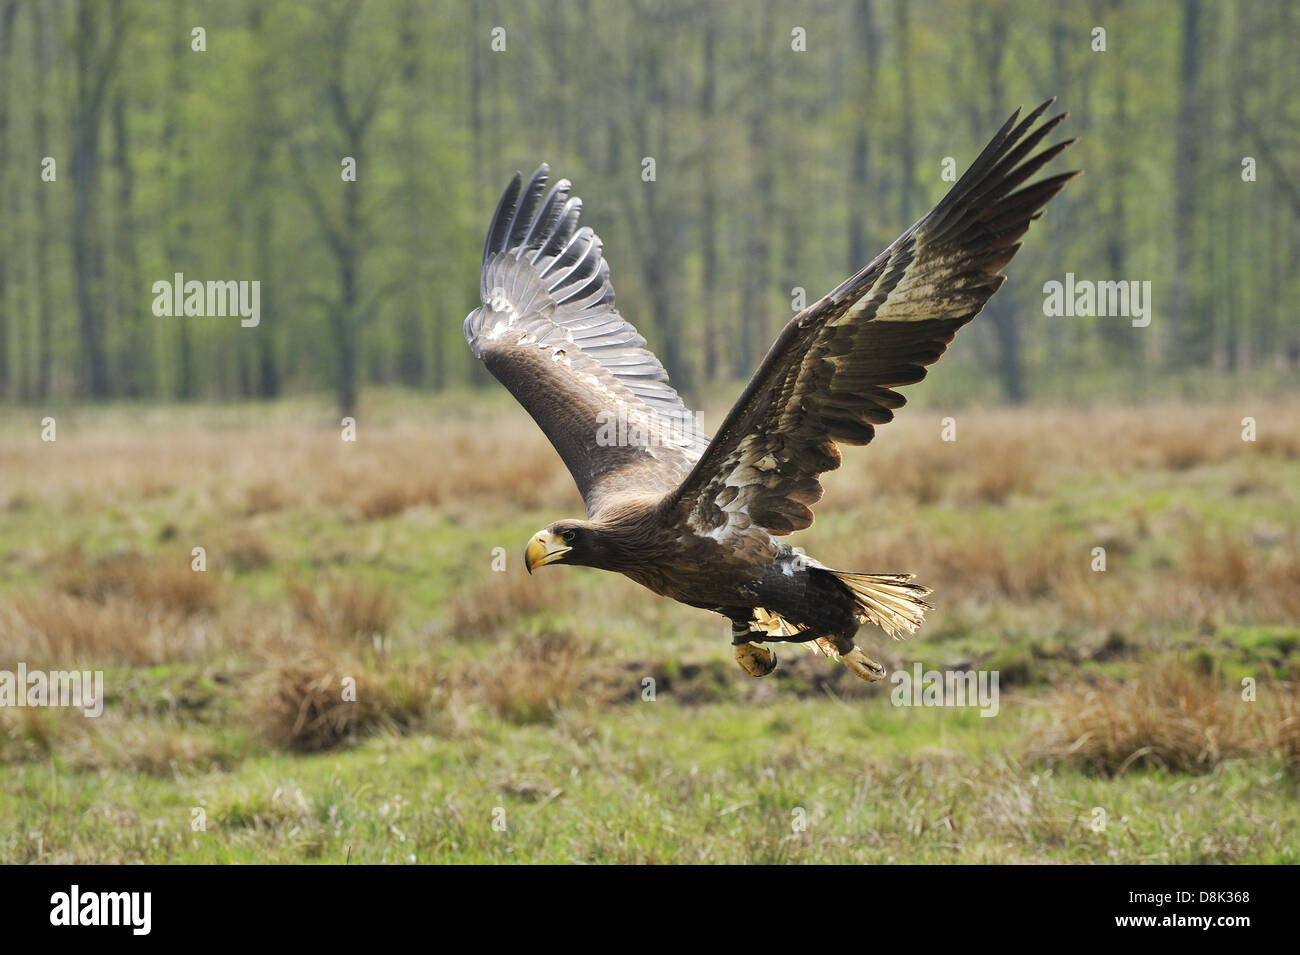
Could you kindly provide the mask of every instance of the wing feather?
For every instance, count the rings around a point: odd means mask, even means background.
[[[562,178],[546,191],[549,169],[544,164],[525,182],[517,172],[503,194],[487,233],[480,285],[482,305],[467,317],[463,331],[472,350],[534,418],[565,461],[593,517],[628,496],[666,495],[679,485],[709,444],[695,425],[695,418],[669,383],[667,373],[635,328],[618,313],[601,240],[591,228],[580,225],[581,199],[570,195],[571,184]]]
[[[694,531],[720,539],[745,533],[754,524],[778,536],[809,526],[822,491],[818,476],[840,465],[839,444],[866,444],[906,401],[894,388],[921,381],[961,327],[974,318],[1006,278],[1000,272],[1020,248],[1020,239],[1047,202],[1077,173],[1065,173],[1024,186],[1025,181],[1074,141],[1070,140],[1034,151],[1066,114],[1037,123],[1053,101],[1049,100],[1020,120],[1016,111],[944,198],[873,261],[795,317],[782,332],[701,459],[668,502]]]

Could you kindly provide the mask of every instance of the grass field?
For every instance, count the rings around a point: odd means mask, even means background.
[[[529,535],[554,519],[582,514],[578,494],[545,439],[505,394],[440,398],[370,394],[351,443],[324,406],[302,399],[266,406],[17,410],[0,422],[0,668],[103,670],[105,711],[94,719],[68,708],[0,707],[0,862],[683,862],[1298,862],[1300,850],[1300,404],[1283,400],[1037,410],[965,409],[954,414],[957,441],[940,441],[942,410],[910,408],[828,478],[815,525],[792,540],[832,567],[913,574],[936,591],[925,627],[905,643],[862,631],[862,647],[893,670],[996,671],[1001,692],[996,717],[969,708],[895,706],[890,682],[868,686],[800,646],[778,646],[781,668],[764,681],[746,677],[732,661],[725,620],[653,596],[618,576],[560,566],[527,577],[520,557]],[[57,441],[41,441],[41,417],[56,417]],[[1244,417],[1255,419],[1256,441],[1241,440]],[[207,570],[191,569],[200,546]]]

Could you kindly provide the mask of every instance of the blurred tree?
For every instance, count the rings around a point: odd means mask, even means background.
[[[48,183],[41,182],[34,191],[34,225],[33,254],[36,309],[36,371],[32,397],[42,402],[51,395],[53,365],[53,295],[50,285],[50,249],[52,241],[50,203]],[[32,33],[35,94],[32,102],[33,138],[36,155],[43,157],[50,155],[50,143],[47,98],[51,38],[44,4],[32,4]]]
[[[1250,377],[1300,362],[1300,333],[1291,304],[1300,293],[1300,101],[1294,64],[1300,9],[1281,0],[1216,5],[1199,0],[1042,5],[1023,0],[993,0],[977,7],[944,0],[833,0],[791,9],[767,0],[744,8],[714,0],[640,0],[619,6],[562,0],[544,6],[461,1],[259,0],[201,7],[183,0],[0,0],[0,397],[254,397],[325,388],[350,407],[367,384],[448,387],[490,380],[459,339],[460,318],[475,305],[482,231],[508,174],[546,160],[590,202],[583,218],[604,237],[623,308],[659,353],[679,387],[748,375],[784,319],[793,285],[815,297],[864,263],[943,194],[943,157],[970,157],[1012,110],[1058,93],[1073,117],[1062,132],[1083,137],[1073,159],[1091,174],[1071,186],[1029,238],[1007,285],[926,391],[947,398],[1026,399],[1106,386],[1137,395],[1208,369]],[[150,317],[150,283],[179,271],[196,280],[259,279],[263,321],[256,330],[208,319]],[[1040,285],[1069,271],[1081,279],[1150,280],[1157,300],[1150,330],[1119,319],[1045,318]],[[58,160],[59,181],[43,184],[32,171],[45,155]],[[359,160],[357,182],[336,180],[343,155]],[[191,51],[191,29],[206,27],[207,52]],[[807,53],[790,49],[792,27],[805,30]],[[644,156],[656,159],[655,182],[639,177]],[[1107,28],[1108,50],[1092,48],[1097,27]]]
[[[1178,78],[1178,110],[1176,132],[1175,200],[1173,221],[1174,267],[1168,336],[1172,337],[1171,350],[1177,359],[1186,360],[1194,357],[1199,334],[1195,328],[1196,318],[1191,312],[1190,276],[1196,243],[1195,219],[1197,207],[1203,113],[1200,88],[1202,0],[1182,0],[1180,7],[1180,62]]]
[[[10,206],[9,181],[10,106],[12,82],[11,75],[12,65],[13,27],[18,11],[17,0],[5,0],[0,5],[0,211]],[[9,318],[10,314],[9,263],[11,254],[8,234],[0,235],[0,399],[7,397],[9,389],[10,341]]]
[[[72,124],[73,138],[72,175],[74,210],[71,226],[74,270],[86,388],[90,397],[103,400],[112,394],[106,340],[104,302],[104,246],[100,213],[100,140],[105,100],[126,32],[126,16],[122,0],[114,0],[106,5],[80,0],[77,4],[77,30],[74,46],[76,73],[76,96]],[[107,9],[107,25],[100,19]]]

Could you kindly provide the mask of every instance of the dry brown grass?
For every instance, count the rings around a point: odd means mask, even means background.
[[[1182,570],[1188,582],[1197,587],[1214,592],[1245,593],[1251,590],[1257,557],[1239,536],[1226,534],[1208,535],[1199,528],[1191,536],[1190,542],[1184,553]]]
[[[323,584],[313,587],[300,579],[290,580],[288,587],[290,600],[302,619],[306,621],[319,633],[328,638],[344,641],[382,636],[388,632],[398,612],[399,602],[396,590],[387,584],[370,582],[356,577],[328,577]]]
[[[1290,460],[1300,459],[1300,430],[1296,429],[1293,422],[1289,429],[1284,424],[1282,429],[1270,428],[1257,435],[1256,445],[1261,453],[1275,455]]]
[[[1253,545],[1243,535],[1222,533],[1208,534],[1197,528],[1183,550],[1181,569],[1185,582],[1196,592],[1215,596],[1221,610],[1232,611],[1232,616],[1276,623],[1300,620],[1300,541],[1292,538],[1268,548]]]
[[[390,480],[384,481],[367,490],[358,500],[358,507],[363,517],[369,520],[378,520],[398,515],[414,505],[425,504],[435,507],[441,502],[442,490],[436,483],[425,478],[415,480]]]
[[[184,497],[187,503],[243,515],[269,515],[316,502],[379,521],[422,503],[471,513],[477,508],[568,509],[578,502],[567,473],[542,434],[521,410],[502,403],[499,413],[473,420],[362,421],[356,443],[343,442],[325,414],[243,428],[235,442],[226,428],[175,430],[164,425],[145,430],[88,426],[57,446],[0,435],[0,455],[14,475],[36,475],[8,490],[2,505],[21,510],[55,497],[65,509],[82,511],[116,503]],[[842,507],[896,493],[929,505],[951,495],[965,502],[998,501],[1013,493],[1033,493],[1081,470],[1185,469],[1245,455],[1300,456],[1300,405],[1273,402],[1241,406],[1160,404],[1132,407],[1017,409],[971,407],[952,411],[908,407],[866,450],[846,449],[844,468],[829,477],[826,507]],[[1241,441],[1241,418],[1248,414],[1258,417],[1258,441]],[[957,419],[957,441],[940,441],[941,418],[950,413]],[[725,409],[717,408],[706,419],[718,421]]]
[[[26,592],[0,601],[0,659],[61,662],[118,661],[134,664],[154,664],[174,659],[189,658],[210,650],[218,638],[206,623],[220,609],[219,587],[215,573],[191,571],[188,554],[165,558],[147,558],[135,552],[118,552],[88,560],[75,548],[47,562],[52,572],[54,592]]]
[[[244,488],[244,514],[248,516],[279,511],[296,504],[296,497],[287,485],[276,479],[262,479],[250,484]]]
[[[260,569],[270,565],[275,561],[276,555],[264,538],[254,531],[246,527],[238,527],[220,536],[209,554],[209,558],[222,567],[227,567],[239,574]]]
[[[1223,687],[1214,674],[1203,673],[1180,662],[1168,662],[1143,670],[1132,680],[1102,679],[1094,685],[1081,685],[1055,691],[1047,702],[1053,722],[1032,742],[1027,755],[1036,762],[1061,762],[1108,776],[1137,767],[1160,767],[1183,772],[1208,772],[1224,761],[1282,749],[1293,759],[1300,704],[1293,689],[1276,683],[1260,688],[1258,702],[1244,702],[1239,691]]]
[[[1031,539],[1015,540],[977,529],[965,534],[934,538],[923,542],[916,565],[918,578],[945,582],[945,592],[956,597],[968,595],[1009,598],[1014,601],[1030,601],[1052,596],[1067,583],[1077,581],[1086,569],[1087,554],[1071,554],[1061,536],[1041,533]]]
[[[545,506],[562,507],[576,500],[568,475],[558,457],[530,422],[514,419],[473,427],[439,421],[436,440],[431,439],[429,429],[404,426],[368,432],[365,442],[345,452],[324,445],[313,448],[309,456],[320,475],[315,482],[317,499],[328,506],[356,513],[368,521],[392,518],[415,506],[441,507],[452,501],[464,513],[484,504],[496,510],[506,503],[513,509],[531,509]]]
[[[119,663],[148,666],[184,661],[197,661],[228,653],[245,654],[257,659],[270,659],[319,647],[324,637],[315,627],[306,626],[285,608],[250,602],[223,608],[219,615],[185,616],[174,610],[144,604],[130,595],[108,594],[103,601],[54,593],[33,593],[0,599],[0,668],[11,668],[23,660],[30,666],[68,667]]]
[[[1223,405],[1166,404],[1126,407],[1028,409],[973,407],[951,412],[957,423],[956,442],[941,441],[941,419],[947,412],[925,409],[906,409],[895,422],[881,428],[867,451],[847,450],[842,470],[828,477],[828,504],[852,506],[892,494],[905,495],[920,504],[933,504],[951,495],[960,503],[996,502],[1004,493],[1034,493],[1057,481],[1100,470],[1113,474],[1138,469],[1180,471],[1257,455],[1300,456],[1300,404],[1271,403],[1238,409]],[[1248,414],[1259,418],[1258,440],[1253,443],[1241,441],[1241,418]],[[980,480],[966,480],[984,472]]]
[[[374,667],[354,658],[332,656],[317,652],[282,663],[275,668],[252,707],[252,719],[264,736],[276,746],[300,752],[315,752],[337,748],[368,734],[401,730],[411,725],[434,694],[434,681],[428,671],[406,668],[398,674],[379,674]]]
[[[1004,505],[1012,494],[1032,494],[1035,490],[1040,468],[1037,462],[1036,451],[1023,442],[1003,442],[985,448],[972,464],[970,470],[970,498],[977,502],[998,505]]]
[[[500,649],[490,660],[479,665],[469,676],[470,682],[478,688],[482,701],[500,717],[516,723],[535,723],[550,720],[558,708],[577,702],[584,675],[584,659],[590,655],[590,649],[570,633],[547,631],[519,638],[512,647]]]
[[[102,601],[59,594],[17,597],[0,604],[0,658],[7,661],[54,662],[66,665],[87,661],[114,661],[150,665],[188,655],[194,644],[195,628],[175,613],[144,613],[139,602],[127,597],[107,595]]]
[[[158,421],[120,421],[110,412],[86,411],[84,421],[60,422],[60,441],[52,446],[19,434],[0,433],[0,459],[17,483],[6,487],[0,506],[16,513],[43,503],[70,515],[143,501],[180,504],[195,515],[217,512],[227,519],[277,515],[296,508],[322,505],[378,521],[421,503],[440,508],[450,502],[470,516],[478,509],[573,508],[579,500],[566,471],[545,438],[521,409],[501,403],[502,412],[473,420],[426,417],[402,421],[361,419],[357,442],[343,442],[328,413],[298,412],[252,426],[242,419],[221,420],[216,427],[192,426],[200,412],[182,419],[163,411]],[[239,427],[239,440],[231,440],[231,427]]]
[[[544,584],[535,578],[506,573],[491,573],[475,584],[458,590],[450,601],[449,633],[457,639],[468,640],[494,639],[505,626],[525,616],[569,604],[573,588],[557,574],[551,573]]]
[[[1169,470],[1182,471],[1219,459],[1220,449],[1207,443],[1200,433],[1185,431],[1176,431],[1153,436],[1149,446],[1157,456],[1161,465]]]
[[[216,609],[218,601],[218,578],[213,572],[192,570],[189,553],[149,558],[135,552],[120,552],[89,560],[84,558],[78,548],[60,559],[56,575],[56,588],[66,594],[102,603],[112,596],[128,596],[149,607],[174,611],[185,616]]]
[[[1270,736],[1269,741],[1272,751],[1281,758],[1292,772],[1300,774],[1300,693],[1292,687],[1290,692],[1280,693],[1277,698],[1275,717],[1269,725]]]
[[[327,413],[240,426],[207,429],[202,418],[163,417],[161,427],[65,425],[55,447],[9,433],[0,434],[0,457],[15,480],[0,500],[21,521],[40,509],[67,516],[69,525],[110,530],[123,549],[94,555],[70,546],[67,537],[35,535],[0,553],[0,570],[37,576],[39,586],[0,593],[0,658],[71,662],[89,660],[150,664],[233,650],[265,658],[362,645],[377,633],[400,643],[424,622],[405,620],[398,590],[355,572],[395,527],[353,528],[357,520],[451,521],[461,527],[489,526],[534,508],[557,516],[582,512],[576,492],[556,454],[526,415],[503,401],[498,409],[474,419],[363,418],[356,444],[342,442]],[[848,569],[912,572],[936,590],[937,613],[987,623],[991,605],[1034,623],[1134,634],[1134,620],[1151,630],[1200,628],[1208,633],[1222,623],[1288,623],[1300,618],[1300,537],[1283,522],[1269,532],[1201,530],[1189,508],[1134,507],[1084,531],[1064,520],[1012,535],[999,528],[998,515],[963,518],[940,533],[916,534],[918,504],[960,509],[1002,505],[1009,512],[1082,477],[1138,472],[1171,486],[1184,481],[1241,481],[1254,461],[1266,477],[1281,472],[1261,455],[1294,457],[1300,448],[1300,405],[1277,403],[1261,407],[1191,406],[1079,409],[959,409],[957,442],[940,441],[942,410],[909,408],[866,449],[845,449],[844,468],[828,475],[816,526],[794,544]],[[590,576],[558,570],[539,579],[488,573],[450,589],[446,632],[458,639],[506,642],[542,614],[571,612],[591,596]],[[634,627],[689,634],[684,646],[718,621],[649,596],[626,581],[611,582],[601,594],[601,612]],[[288,600],[253,597],[237,574],[301,557],[346,565],[325,578],[290,582]],[[813,544],[831,514],[862,508],[831,549]],[[1088,571],[1088,547],[1106,546],[1112,569],[1102,575]],[[189,570],[191,543],[209,546],[209,572]],[[1242,415],[1259,417],[1259,443],[1240,441]],[[1275,496],[1292,493],[1278,477],[1251,485]],[[1221,465],[1192,475],[1167,471]]]

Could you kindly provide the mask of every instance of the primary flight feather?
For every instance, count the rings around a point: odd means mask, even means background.
[[[581,203],[563,178],[546,191],[549,169],[543,164],[525,184],[517,172],[497,206],[484,247],[480,305],[463,323],[468,345],[538,423],[569,469],[585,502],[589,519],[557,521],[531,538],[524,557],[528,570],[559,562],[618,571],[660,594],[729,617],[736,659],[746,672],[759,677],[774,670],[776,658],[763,642],[809,642],[868,681],[886,673],[853,643],[859,626],[871,622],[892,636],[914,632],[922,622],[928,591],[903,574],[862,574],[833,570],[793,549],[780,537],[809,526],[822,491],[818,476],[840,465],[839,444],[866,444],[906,401],[894,388],[920,381],[961,327],[976,316],[1005,279],[1000,270],[1013,258],[1030,223],[1077,171],[1024,183],[1075,140],[1038,148],[1065,113],[1040,122],[1050,100],[1020,120],[1017,110],[939,204],[869,264],[790,320],[712,440],[703,435],[642,336],[618,313],[600,238],[579,223]]]

